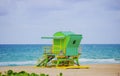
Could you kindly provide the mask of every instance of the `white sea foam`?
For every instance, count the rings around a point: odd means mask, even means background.
[[[116,63],[120,63],[120,60],[112,59],[85,59],[83,58],[78,60],[80,61],[78,62],[88,64],[94,63],[95,64],[106,63],[110,64],[113,63],[111,64]]]
[[[0,66],[12,66],[25,65],[35,65],[36,63],[36,61],[23,61],[19,62],[0,62]]]
[[[81,58],[83,59],[79,59],[80,64],[102,64],[100,63],[112,64],[116,63],[119,64],[120,62],[120,60],[119,59],[115,60],[117,59],[89,59]],[[20,62],[0,62],[0,66],[16,66],[29,65],[35,65],[37,61],[22,61]]]

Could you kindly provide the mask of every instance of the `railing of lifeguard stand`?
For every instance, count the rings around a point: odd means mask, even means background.
[[[52,54],[53,48],[56,46],[45,46],[43,47],[44,51],[44,54]],[[78,53],[81,54],[82,48],[80,45],[78,48]],[[57,47],[58,50],[60,47]],[[65,48],[64,51],[65,53]]]
[[[45,54],[52,54],[54,50],[54,49],[59,50],[60,50],[60,47],[58,46],[53,45],[55,46],[45,46],[43,47],[44,53]],[[54,53],[55,53],[55,52],[54,51]]]
[[[52,52],[52,48],[53,50],[52,46],[45,46],[43,47],[44,53],[45,54],[51,54]]]

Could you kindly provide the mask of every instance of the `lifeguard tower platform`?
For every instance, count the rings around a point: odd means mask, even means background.
[[[76,34],[72,32],[57,32],[52,36],[54,37],[42,37],[42,39],[53,39],[53,42],[52,47],[46,46],[45,48],[44,46],[44,51],[43,55],[39,60],[38,58],[37,66],[40,67],[57,67],[62,68],[60,67],[65,68],[90,68],[87,66],[80,66],[79,62],[79,58],[81,53],[78,51],[80,51],[79,48],[82,37],[82,35],[80,34]]]

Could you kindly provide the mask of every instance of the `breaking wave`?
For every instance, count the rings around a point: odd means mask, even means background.
[[[89,59],[81,58],[83,59],[79,59],[80,64],[120,64],[120,59]],[[31,65],[35,65],[37,61],[23,61],[17,62],[13,61],[15,62],[0,62],[0,66],[18,66]]]

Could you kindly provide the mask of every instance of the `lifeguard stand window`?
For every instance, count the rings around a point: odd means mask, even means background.
[[[76,40],[74,40],[73,43],[74,45],[76,42]]]

